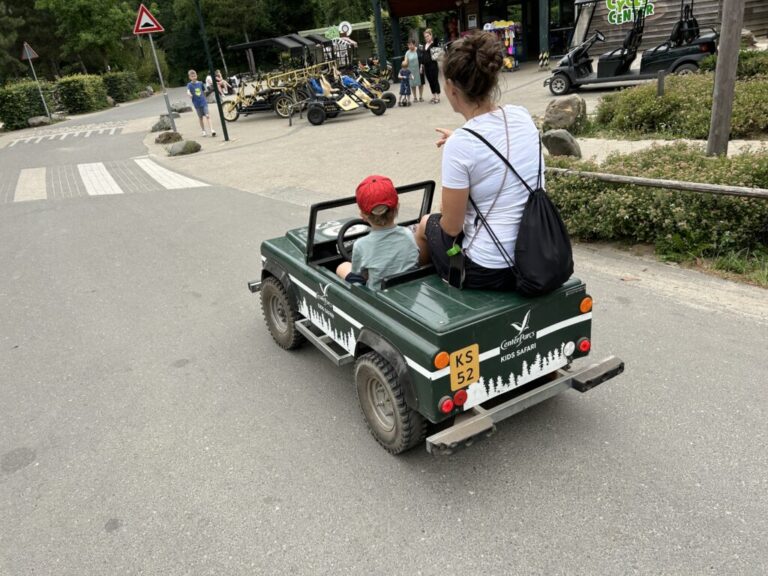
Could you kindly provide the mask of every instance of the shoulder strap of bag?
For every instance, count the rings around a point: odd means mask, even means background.
[[[509,168],[529,192],[531,195],[534,191],[530,186],[519,174],[514,168],[507,158],[502,154],[485,138],[474,130],[467,128],[462,128],[480,140],[494,152]],[[541,187],[542,150],[542,145],[541,138],[539,138],[539,163],[537,179],[537,189]]]

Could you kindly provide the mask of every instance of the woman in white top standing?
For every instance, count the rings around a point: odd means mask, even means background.
[[[529,193],[521,182],[486,144],[465,129],[453,130],[438,128],[441,137],[437,143],[438,148],[443,147],[441,213],[424,216],[415,232],[422,264],[432,262],[441,276],[455,286],[474,289],[515,290],[515,281],[512,266],[516,240],[521,218]],[[534,189],[540,176],[543,187],[543,165],[538,131],[527,109],[514,105],[499,106],[496,101],[500,95],[498,81],[503,62],[503,48],[496,36],[488,32],[477,32],[453,43],[444,56],[445,93],[454,111],[462,115],[466,121],[462,128],[469,128],[481,135],[508,159],[517,172]],[[493,234],[485,226],[478,215],[472,201],[484,218]]]

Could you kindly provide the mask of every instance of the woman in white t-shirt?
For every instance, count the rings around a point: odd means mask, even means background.
[[[515,244],[521,218],[529,193],[520,181],[488,146],[467,130],[459,129],[455,131],[439,128],[441,136],[436,146],[444,148],[442,166],[442,213],[429,215],[422,219],[416,232],[421,264],[432,262],[441,276],[455,286],[478,289],[513,290],[515,286],[513,269]],[[444,58],[445,93],[454,111],[462,115],[466,121],[462,128],[471,129],[482,136],[508,159],[517,172],[534,189],[540,176],[543,187],[543,165],[538,131],[527,109],[513,105],[499,106],[496,102],[499,95],[498,79],[503,63],[503,49],[497,37],[489,32],[477,32],[453,43]],[[473,206],[472,200],[485,219],[493,234],[484,225]],[[461,261],[463,253],[463,273],[458,265]]]

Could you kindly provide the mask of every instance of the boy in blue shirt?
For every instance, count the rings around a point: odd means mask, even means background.
[[[197,113],[203,137],[207,136],[204,124],[204,119],[207,120],[208,126],[211,136],[215,137],[216,133],[212,128],[205,92],[205,87],[203,83],[197,79],[197,74],[195,70],[188,70],[188,76],[190,81],[187,85],[188,93],[192,100],[193,107]]]
[[[339,276],[352,283],[366,283],[369,288],[379,290],[382,278],[417,267],[419,251],[412,233],[408,230],[395,224],[399,203],[397,192],[391,180],[384,176],[372,175],[359,184],[356,190],[356,198],[361,218],[371,225],[371,233],[355,241],[352,256],[352,262],[344,262],[338,266],[336,271]]]

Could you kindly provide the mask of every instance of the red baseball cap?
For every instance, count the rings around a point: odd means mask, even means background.
[[[375,207],[380,206],[384,206],[389,209],[395,209],[398,205],[398,194],[392,182],[388,177],[379,175],[371,175],[362,181],[358,186],[356,190],[356,200],[358,205],[362,212],[368,214],[372,213]]]

